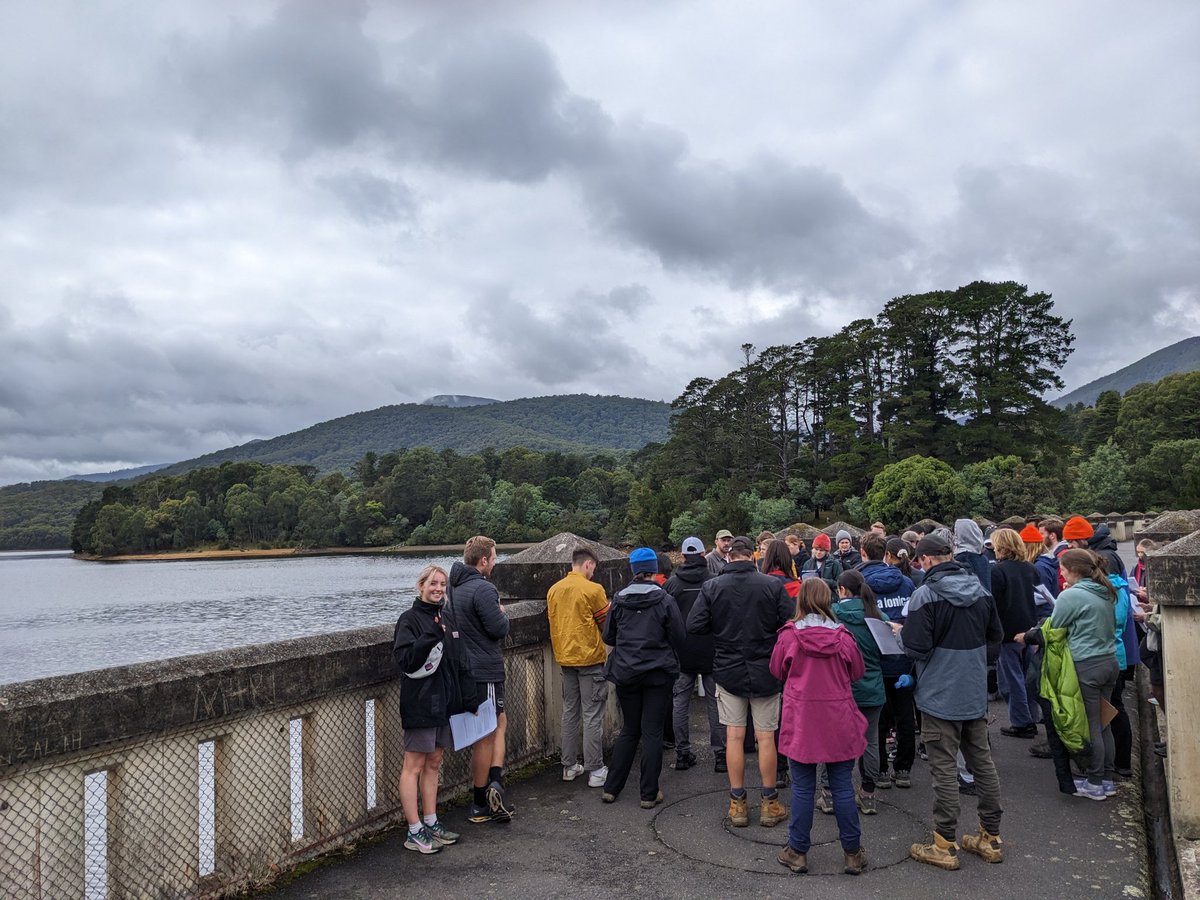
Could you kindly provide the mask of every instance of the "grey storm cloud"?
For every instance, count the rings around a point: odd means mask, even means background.
[[[55,0],[0,8],[0,481],[178,459],[371,407],[452,392],[504,397],[570,390],[672,398],[694,376],[718,377],[737,363],[740,344],[790,343],[875,313],[892,296],[1009,277],[1051,293],[1080,338],[1063,375],[1070,388],[1200,329],[1200,125],[1200,63],[1192,48],[1200,7],[1168,0],[1150,17],[1124,4],[957,4],[902,0],[862,15],[835,4],[549,4],[251,0],[237,4],[70,4]]]
[[[830,285],[897,258],[915,244],[901,224],[871,213],[835,173],[766,156],[735,167],[695,158],[681,133],[637,122],[617,123],[597,102],[570,92],[547,45],[527,35],[493,28],[425,28],[401,44],[391,73],[365,30],[364,6],[303,2],[283,5],[271,20],[253,29],[234,28],[215,44],[183,46],[179,71],[183,84],[200,102],[202,128],[240,139],[256,134],[289,158],[340,148],[358,141],[381,142],[392,156],[518,183],[535,182],[556,174],[575,180],[597,226],[657,257],[665,267],[704,272],[737,288],[760,284],[786,290],[807,284]]]

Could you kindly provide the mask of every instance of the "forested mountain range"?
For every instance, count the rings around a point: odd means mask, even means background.
[[[1200,370],[1200,336],[1187,338],[1153,353],[1117,371],[1099,378],[1052,401],[1053,405],[1064,409],[1073,404],[1082,403],[1085,407],[1094,405],[1101,394],[1107,391],[1115,391],[1122,395],[1137,384],[1156,382],[1170,374],[1183,373]]]

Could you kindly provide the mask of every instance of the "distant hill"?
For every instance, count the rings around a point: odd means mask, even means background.
[[[1200,336],[1187,338],[1155,352],[1115,372],[1095,380],[1052,401],[1052,405],[1061,408],[1081,402],[1086,406],[1094,405],[1099,395],[1105,391],[1114,390],[1122,395],[1135,385],[1147,382],[1156,382],[1170,374],[1200,370]]]
[[[437,395],[422,401],[422,405],[455,408],[462,408],[494,404],[500,402],[494,399],[463,395]]]
[[[100,484],[84,481],[41,481],[0,487],[0,550],[64,549],[70,547],[70,534],[76,515],[86,503],[99,496],[103,489]]]
[[[139,477],[143,475],[150,474],[171,465],[170,463],[160,463],[143,466],[101,473],[79,474],[66,477],[60,480],[66,481],[107,482]]]
[[[477,453],[489,446],[499,450],[519,446],[541,451],[586,452],[639,449],[648,443],[666,441],[671,410],[669,404],[641,399],[577,394],[532,398],[455,407],[414,404],[393,405],[330,420],[290,434],[236,446],[161,468],[160,473],[172,475],[233,460],[315,465],[320,471],[347,470],[368,451],[380,453],[407,447],[450,448],[462,453]]]

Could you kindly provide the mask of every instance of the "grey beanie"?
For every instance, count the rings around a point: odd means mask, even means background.
[[[843,540],[852,540],[849,532],[845,530],[841,530],[836,534],[835,544],[839,543]]]

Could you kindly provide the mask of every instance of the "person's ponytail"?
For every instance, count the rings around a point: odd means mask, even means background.
[[[1075,548],[1065,551],[1059,558],[1059,563],[1062,568],[1073,573],[1083,579],[1089,579],[1104,587],[1110,598],[1110,602],[1115,604],[1119,596],[1116,588],[1109,579],[1105,560],[1093,551]]]

